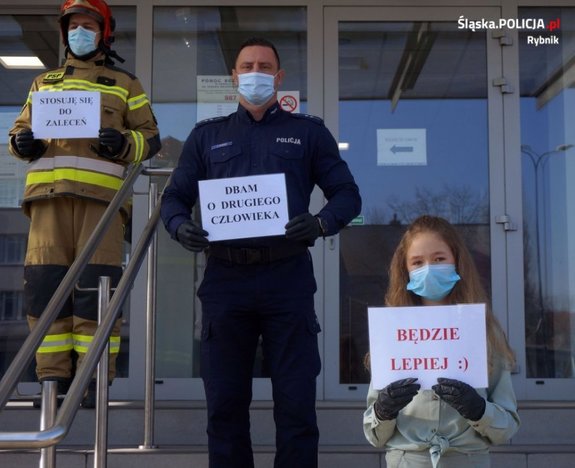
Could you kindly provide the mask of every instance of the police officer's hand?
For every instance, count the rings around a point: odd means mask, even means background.
[[[119,155],[123,148],[125,143],[125,138],[123,134],[119,131],[113,128],[101,128],[99,131],[100,154],[105,157],[112,159],[116,158]]]
[[[30,130],[23,130],[14,136],[14,144],[18,153],[24,158],[30,161],[38,159],[45,152],[45,147],[41,140],[34,138],[34,133]]]
[[[209,233],[192,221],[190,220],[181,224],[177,229],[176,236],[181,245],[187,249],[194,252],[200,252],[204,250],[208,247],[209,242],[206,237]]]
[[[298,241],[305,241],[312,246],[321,233],[321,229],[318,218],[309,213],[304,213],[293,218],[285,225],[286,233],[286,237],[291,240]]]
[[[375,414],[379,420],[391,420],[396,418],[400,410],[404,408],[414,397],[418,392],[420,388],[420,384],[415,383],[417,378],[407,378],[393,382],[379,392],[378,398],[374,404]]]
[[[482,417],[485,411],[486,403],[485,399],[479,395],[475,389],[469,385],[458,380],[443,378],[437,378],[438,384],[432,386],[433,391],[444,401],[455,409],[466,419],[477,421]]]

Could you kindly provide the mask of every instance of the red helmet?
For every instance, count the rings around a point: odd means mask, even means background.
[[[101,25],[102,31],[102,42],[105,47],[109,49],[114,39],[115,21],[111,14],[109,6],[102,0],[65,0],[61,7],[60,14],[60,24],[64,45],[68,47],[68,42],[67,38],[69,21],[72,14],[84,14],[93,17]]]

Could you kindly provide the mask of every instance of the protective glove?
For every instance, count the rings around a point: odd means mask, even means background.
[[[379,420],[391,420],[396,418],[400,410],[404,408],[414,397],[418,392],[420,388],[420,384],[416,384],[416,378],[407,378],[393,382],[379,392],[378,398],[374,404],[374,408],[376,415]]]
[[[204,250],[208,247],[209,242],[206,237],[209,233],[203,229],[194,222],[190,220],[181,224],[178,228],[176,234],[177,239],[182,246],[187,249],[194,252],[200,252]]]
[[[113,128],[101,128],[99,132],[99,139],[100,149],[99,154],[104,157],[111,159],[116,159],[124,147],[125,141],[125,137],[121,132]]]
[[[285,225],[286,233],[286,237],[291,240],[298,241],[305,241],[310,245],[312,245],[321,233],[321,229],[318,218],[309,213],[304,213],[293,218]]]
[[[41,140],[35,139],[32,130],[23,130],[14,136],[14,143],[19,154],[30,161],[33,161],[39,158],[45,152],[45,147]]]
[[[463,382],[457,380],[444,378],[437,378],[438,384],[432,386],[433,391],[444,401],[455,409],[466,419],[476,421],[482,417],[485,411],[486,403],[485,399],[479,395],[475,389],[469,385]]]

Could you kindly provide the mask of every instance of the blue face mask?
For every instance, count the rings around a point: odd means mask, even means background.
[[[83,28],[80,26],[72,30],[68,31],[68,42],[70,49],[75,56],[81,57],[95,51],[97,47],[96,42],[96,37],[97,33]]]
[[[456,272],[454,264],[437,264],[435,265],[426,265],[410,272],[409,274],[410,280],[407,286],[407,290],[411,291],[416,294],[431,301],[439,301],[446,297],[451,291],[455,285],[461,278]]]
[[[238,92],[250,103],[257,106],[263,105],[271,99],[275,92],[274,82],[275,76],[263,73],[253,72],[249,73],[238,74]]]

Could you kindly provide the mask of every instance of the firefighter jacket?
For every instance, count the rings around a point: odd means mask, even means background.
[[[69,55],[63,67],[43,73],[34,80],[26,102],[9,133],[10,137],[9,151],[18,158],[25,159],[17,151],[14,136],[21,131],[31,129],[32,93],[39,91],[92,91],[100,93],[101,118],[101,128],[114,128],[122,133],[125,138],[125,143],[117,158],[109,159],[98,155],[98,138],[49,139],[44,141],[46,148],[41,157],[31,163],[26,176],[24,199],[24,211],[28,214],[27,204],[34,200],[61,196],[80,197],[109,203],[122,184],[127,164],[137,164],[151,157],[158,152],[161,146],[157,123],[148,99],[139,80],[128,72],[112,66],[100,58],[89,61],[78,60]],[[67,124],[61,121],[60,125]]]

